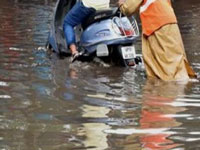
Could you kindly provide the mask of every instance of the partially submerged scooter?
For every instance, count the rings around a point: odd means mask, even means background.
[[[120,13],[119,9],[115,7],[106,10],[96,11],[96,13],[90,16],[83,24],[75,28],[76,34],[76,38],[78,46],[79,51],[82,51],[83,54],[81,58],[85,60],[92,60],[96,57],[100,58],[103,60],[113,62],[116,64],[119,64],[123,66],[134,66],[142,64],[142,59],[141,54],[136,54],[135,45],[136,40],[139,36],[139,31],[137,23],[134,17],[128,18],[124,16]],[[56,5],[54,17],[47,43],[47,48],[51,49],[60,55],[70,55],[70,52],[66,43],[66,42],[63,30],[63,24],[64,18],[66,14],[73,6],[76,2],[76,0],[58,0]]]

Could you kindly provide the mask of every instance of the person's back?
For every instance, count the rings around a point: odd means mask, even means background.
[[[161,27],[167,24],[176,23],[177,23],[176,17],[174,13],[174,11],[171,5],[171,1],[169,0],[162,0],[150,1],[150,2],[146,0],[145,3],[142,4],[140,8],[140,15],[142,23],[143,33],[148,36],[152,34]]]
[[[110,0],[95,0],[97,1],[93,0],[82,0],[83,4],[87,7],[92,7],[97,10],[109,8]]]

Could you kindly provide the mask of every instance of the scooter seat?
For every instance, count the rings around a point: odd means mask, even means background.
[[[82,24],[83,29],[87,28],[88,26],[95,22],[101,21],[101,20],[113,17],[114,16],[115,16],[118,10],[118,8],[116,7],[114,7],[109,9],[103,10],[99,10],[94,13],[95,14],[90,15],[88,19],[84,22]]]

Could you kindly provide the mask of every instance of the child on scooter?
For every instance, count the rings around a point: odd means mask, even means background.
[[[66,40],[67,43],[72,55],[72,62],[74,62],[80,55],[80,54],[77,49],[76,44],[75,34],[74,27],[80,24],[92,14],[97,10],[109,8],[109,6],[110,0],[96,0],[98,1],[92,0],[81,0],[83,1],[78,1],[69,12],[65,16],[63,28]]]

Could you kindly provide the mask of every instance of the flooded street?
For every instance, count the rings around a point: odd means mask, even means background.
[[[200,144],[200,77],[197,81],[191,82],[185,85],[171,82],[162,82],[158,80],[147,80],[144,71],[136,71],[133,69],[111,66],[113,67],[104,67],[95,63],[77,62],[70,64],[70,58],[60,59],[55,55],[49,56],[44,48],[48,35],[53,15],[53,11],[55,4],[55,0],[0,0],[0,109],[0,150],[143,150],[200,150]],[[200,4],[199,0],[174,0],[173,4],[179,23],[185,46],[188,59],[195,71],[199,74],[200,70],[200,44],[199,40],[200,30]]]

